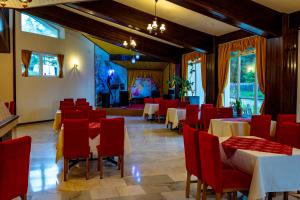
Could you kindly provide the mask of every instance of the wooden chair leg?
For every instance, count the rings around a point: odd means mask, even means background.
[[[197,183],[197,187],[196,200],[200,200],[201,194],[202,187],[201,189],[202,185],[202,181],[198,178]]]
[[[222,196],[222,193],[216,193],[216,200],[221,200]]]
[[[284,198],[284,200],[288,200],[288,192],[284,192],[283,200]]]
[[[121,160],[119,156],[118,158],[118,170],[122,169],[121,168]]]
[[[203,185],[202,199],[202,200],[206,200],[207,198],[207,185],[205,182]]]
[[[237,193],[237,191],[233,192],[233,200],[238,200]]]
[[[64,177],[64,181],[67,181],[68,169],[69,165],[68,167],[69,163],[70,162],[66,159],[64,159],[64,171],[63,169]]]
[[[124,176],[124,156],[121,156],[119,157],[121,162],[121,167],[120,165],[121,169],[121,178],[125,177]]]
[[[103,177],[103,158],[100,156],[98,156],[98,164],[100,172],[100,179],[104,178]]]
[[[86,158],[86,180],[90,179],[89,178],[89,173],[90,167],[89,162],[89,158]]]
[[[27,194],[25,194],[21,196],[21,200],[27,200]]]
[[[190,192],[190,187],[191,179],[191,175],[188,171],[187,173],[186,186],[186,198],[189,198]]]

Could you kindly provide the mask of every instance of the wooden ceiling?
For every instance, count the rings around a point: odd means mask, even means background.
[[[217,20],[235,27],[241,29],[232,33],[219,36],[213,35],[191,28],[188,24],[184,26],[174,22],[170,19],[159,18],[159,23],[166,23],[167,31],[163,34],[159,34],[155,36],[149,35],[146,29],[146,24],[152,21],[154,16],[148,13],[115,1],[109,0],[102,0],[100,1],[95,1],[75,3],[69,3],[62,5],[26,9],[27,13],[49,20],[61,25],[87,34],[115,45],[121,46],[123,41],[133,37],[136,41],[138,45],[137,50],[142,53],[167,62],[179,63],[182,54],[192,51],[212,52],[214,43],[218,40],[218,43],[243,36],[248,36],[254,34],[263,36],[268,38],[273,37],[280,36],[282,32],[282,18],[283,14],[250,0],[239,0],[239,3],[235,0],[226,0],[225,4],[223,0],[200,0],[166,0],[173,4],[200,14],[205,15],[212,19]]]

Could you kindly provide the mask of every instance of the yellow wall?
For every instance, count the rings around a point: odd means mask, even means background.
[[[12,18],[11,16],[10,18],[10,35],[11,43],[10,41],[11,49],[11,53],[0,53],[0,102],[3,101],[5,101],[4,102],[13,100],[13,56],[12,51],[13,53],[12,36]],[[11,15],[12,16],[12,13],[10,13]]]

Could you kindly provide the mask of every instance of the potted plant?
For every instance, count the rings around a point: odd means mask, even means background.
[[[192,90],[192,87],[193,83],[188,80],[184,79],[183,79],[180,77],[175,75],[175,76],[171,78],[171,79],[167,81],[167,85],[168,83],[170,87],[171,88],[175,86],[179,88],[179,94],[178,94],[180,98],[182,98],[186,96],[187,96],[188,92]]]
[[[240,117],[242,116],[242,103],[240,99],[238,98],[236,98],[235,103],[234,101],[233,105],[237,113],[237,116]]]

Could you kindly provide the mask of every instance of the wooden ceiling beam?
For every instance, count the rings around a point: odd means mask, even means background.
[[[280,36],[282,32],[282,14],[276,11],[264,6],[254,2],[250,0],[225,0],[227,1],[221,0],[166,0],[173,3],[186,8],[207,16],[226,23],[237,27],[241,29],[251,33],[269,38],[269,37],[273,37]]]
[[[109,57],[111,61],[131,61],[132,57],[133,56],[128,55],[114,54],[110,54]],[[137,59],[137,62],[163,62],[159,59],[147,56],[141,55],[139,55],[139,59]]]
[[[132,33],[117,28],[98,21],[81,15],[64,9],[56,6],[49,6],[47,7],[43,7],[26,9],[26,13],[48,20],[61,25],[68,28],[92,35],[93,36],[111,43],[115,45],[122,46],[123,40],[129,40],[130,36],[134,38],[137,44],[136,50],[146,55],[149,55],[170,62],[179,63],[183,49],[157,41]]]
[[[64,4],[81,11],[120,25],[134,29],[144,33],[148,34],[147,27],[148,23],[153,22],[154,16],[114,1],[108,0],[103,0],[99,1],[85,2],[73,4]],[[206,33],[189,28],[166,20],[158,17],[158,22],[166,25],[167,30],[163,34],[159,34],[155,36],[161,39],[183,46],[183,47],[198,51],[208,52],[212,50],[213,42],[213,36]]]

